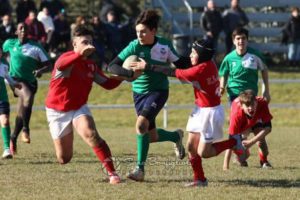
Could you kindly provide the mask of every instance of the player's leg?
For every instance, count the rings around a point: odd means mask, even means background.
[[[258,148],[258,152],[260,160],[260,164],[262,168],[272,168],[272,165],[269,163],[268,159],[269,151],[267,143],[265,138],[261,139],[261,140],[257,142]],[[261,127],[257,127],[253,129],[254,136],[255,135],[257,135],[262,129]]]
[[[242,145],[242,141],[244,137],[246,137],[248,130],[246,130],[244,136],[241,134],[230,135],[230,136],[228,137],[236,140],[236,144],[232,149],[233,151],[236,156],[237,162],[243,167],[247,167],[248,165],[247,160],[250,155],[249,149],[247,149]]]
[[[200,133],[192,133],[192,132],[188,134],[187,145],[189,160],[190,163],[193,171],[194,176],[193,178],[193,182],[189,183],[188,182],[185,186],[187,187],[198,186],[207,186],[207,182],[202,165],[202,159],[197,152],[198,147],[200,140]]]
[[[146,101],[144,106],[144,110],[148,110],[144,116],[149,120],[149,122],[150,142],[162,142],[169,141],[174,143],[174,147],[176,156],[180,159],[183,159],[185,156],[185,150],[182,141],[184,135],[184,131],[180,129],[174,130],[175,131],[170,131],[160,128],[156,128],[155,123],[155,119],[158,114],[163,108],[168,98],[169,92],[167,91],[158,91],[156,92],[151,92]]]
[[[0,102],[0,116],[1,130],[3,142],[3,150],[2,158],[7,159],[12,158],[12,154],[10,148],[10,133],[9,116],[9,106],[8,102]]]
[[[55,139],[53,139],[57,160],[60,164],[67,164],[72,159],[73,153],[73,142],[74,136],[73,132],[66,133],[63,137]]]
[[[17,140],[20,133],[23,127],[22,113],[23,107],[23,100],[22,98],[18,96],[17,104],[16,108],[16,112],[17,112],[15,120],[15,124],[13,132],[11,136],[11,141],[10,145],[11,151],[14,155],[15,154],[17,153]],[[23,87],[23,84],[22,85]]]
[[[231,149],[227,149],[225,152],[223,164],[223,170],[229,170],[229,166],[231,157],[232,151]]]
[[[115,170],[110,149],[105,140],[102,139],[99,135],[96,129],[95,123],[91,115],[91,114],[86,105],[82,107],[76,112],[76,113],[73,120],[73,125],[76,130],[78,133],[82,138],[93,150],[97,157],[103,165],[107,171],[110,177],[110,182],[111,184],[115,184],[120,183],[120,179]]]

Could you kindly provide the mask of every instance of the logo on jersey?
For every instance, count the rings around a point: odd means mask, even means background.
[[[167,52],[165,48],[163,46],[160,50],[160,53],[163,55],[165,55]]]

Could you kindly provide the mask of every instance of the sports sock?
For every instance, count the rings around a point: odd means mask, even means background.
[[[225,141],[219,142],[214,143],[212,144],[215,149],[216,153],[216,156],[222,152],[227,149],[231,149],[232,147],[236,145],[236,140],[232,138],[230,139]]]
[[[110,176],[111,175],[115,173],[115,170],[111,156],[111,152],[106,142],[103,139],[103,141],[99,143],[99,145],[93,148],[93,150],[96,155],[108,172]]]
[[[10,147],[10,126],[5,126],[7,127],[2,127],[2,131],[1,129],[4,146],[4,149],[9,149]]]
[[[158,141],[156,142],[171,141],[175,143],[180,139],[178,132],[174,131],[167,131],[163,129],[159,129],[158,127],[157,131],[158,135]]]
[[[264,153],[260,152],[259,152],[259,155],[261,163],[263,163],[268,162],[267,158],[268,157],[262,154]]]
[[[189,160],[191,164],[193,170],[194,176],[194,181],[199,181],[197,180],[204,181],[206,180],[203,169],[202,164],[202,158],[198,155],[192,157],[190,157]]]
[[[144,168],[145,162],[147,158],[149,148],[149,144],[150,140],[149,135],[148,133],[144,134],[138,134],[136,135],[137,143],[137,164],[138,168],[144,171]]]

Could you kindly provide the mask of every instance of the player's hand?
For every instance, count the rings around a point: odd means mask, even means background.
[[[34,70],[33,73],[35,77],[40,78],[42,76],[42,72],[39,70]]]
[[[220,87],[220,91],[219,92],[222,97],[225,92],[225,88],[224,87]]]
[[[90,44],[89,44],[85,46],[80,53],[82,56],[87,57],[90,55],[96,50],[94,46]]]
[[[146,69],[147,62],[143,59],[141,58],[138,59],[141,61],[136,62],[132,62],[130,65],[133,71],[142,71]]]
[[[270,103],[271,99],[269,92],[264,91],[266,92],[263,93],[263,98],[268,102],[266,103]]]

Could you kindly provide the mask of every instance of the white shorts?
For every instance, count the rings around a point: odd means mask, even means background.
[[[186,129],[189,132],[201,133],[201,137],[200,141],[204,143],[210,143],[223,138],[223,132],[224,118],[225,120],[224,113],[224,109],[222,105],[218,105],[220,106],[213,107],[209,107],[201,108],[197,106],[193,109],[192,113],[190,114]]]
[[[77,110],[67,111],[69,112],[58,111],[54,109],[48,108],[46,106],[46,113],[47,119],[49,126],[50,132],[53,139],[57,139],[61,138],[70,133],[73,131],[72,121],[77,118],[83,115],[85,115],[92,116],[90,111],[87,105],[86,104]]]

